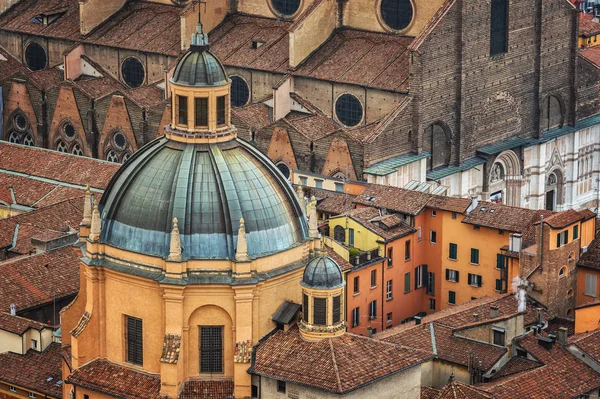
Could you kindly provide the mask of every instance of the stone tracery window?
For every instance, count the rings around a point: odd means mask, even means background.
[[[6,128],[8,133],[5,139],[9,142],[17,144],[22,144],[34,147],[35,143],[31,125],[25,115],[19,110],[9,119]]]
[[[115,163],[119,163],[119,160],[115,151],[111,150],[109,150],[106,157],[107,161]]]
[[[20,136],[14,131],[10,133],[8,140],[11,143],[20,144]]]
[[[59,140],[56,145],[56,150],[59,152],[68,153],[69,151],[67,144],[64,141],[60,140]]]
[[[83,156],[83,151],[80,145],[79,144],[75,144],[72,149],[71,153],[75,155],[82,156]]]
[[[13,119],[14,123],[14,127],[19,131],[22,132],[26,131],[28,126],[28,122],[24,115],[20,113],[18,113]]]
[[[145,77],[145,72],[144,67],[138,59],[134,57],[128,57],[123,63],[121,67],[121,72],[123,80],[128,86],[134,88],[139,87],[143,84]]]
[[[26,134],[23,138],[23,144],[29,146],[35,146],[33,138],[31,134]]]
[[[65,122],[62,130],[64,134],[65,138],[67,138],[67,140],[71,140],[75,139],[76,135],[76,130],[74,126],[71,122]]]
[[[351,94],[342,94],[337,100],[335,106],[335,110],[337,118],[340,122],[346,126],[351,127],[358,125],[361,121],[363,117],[363,108],[361,103],[359,99],[355,96]]]

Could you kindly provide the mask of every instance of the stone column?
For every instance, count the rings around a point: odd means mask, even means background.
[[[234,397],[251,397],[251,378],[247,371],[251,361],[251,352],[253,344],[252,340],[253,328],[253,302],[255,285],[249,286],[240,286],[234,287],[235,294],[234,298],[235,302],[235,330],[234,335],[235,339],[234,358]]]

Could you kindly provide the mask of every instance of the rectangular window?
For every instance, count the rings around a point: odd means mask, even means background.
[[[315,179],[315,187],[318,189],[322,189],[323,187],[323,180],[319,179]]]
[[[404,293],[406,293],[410,292],[410,272],[409,272],[404,275]]]
[[[344,185],[341,183],[335,183],[335,191],[338,192],[344,192]]]
[[[573,227],[573,240],[578,239],[579,237],[579,227],[580,226],[576,225],[574,226]]]
[[[497,263],[496,268],[500,270],[504,270],[505,268],[505,266],[506,256],[502,254],[497,254]]]
[[[304,316],[308,321],[309,313],[309,299],[308,295],[304,294],[303,295],[303,312]]]
[[[469,261],[473,264],[479,264],[479,249],[473,248],[471,248],[471,261]]]
[[[595,297],[597,293],[597,276],[593,274],[585,274],[585,289],[584,294],[586,295]]]
[[[457,214],[456,212],[452,212],[452,219],[455,220],[457,219]]]
[[[480,275],[473,274],[469,273],[468,276],[468,284],[475,287],[481,287],[482,285],[482,276]]]
[[[408,240],[406,241],[405,242],[405,260],[410,260],[411,258],[411,242],[412,241]]]
[[[286,393],[286,382],[284,381],[278,380],[277,383],[277,392]]]
[[[127,352],[127,362],[139,365],[143,365],[143,341],[142,320],[137,318],[126,316],[126,330]]]
[[[496,345],[501,346],[505,346],[505,330],[501,328],[492,327],[493,333],[493,344]]]
[[[33,349],[38,349],[38,341],[34,339],[31,340],[32,346]]]
[[[449,245],[449,259],[456,260],[457,260],[457,244],[451,243]]]
[[[349,246],[353,247],[354,245],[354,230],[353,228],[349,228],[349,237],[348,235]]]
[[[359,276],[355,276],[353,281],[354,289],[354,294],[358,294],[360,292],[359,289]]]
[[[84,399],[90,399],[89,396],[90,395],[84,394]]]
[[[459,271],[450,269],[446,269],[446,280],[449,281],[455,282],[459,282]]]
[[[226,96],[219,96],[221,97],[217,97],[217,125],[222,125],[226,123]]]
[[[428,272],[427,275],[427,292],[425,292],[429,295],[435,295],[435,273],[431,272]]]
[[[369,305],[369,316],[371,319],[375,319],[377,316],[377,301],[375,300],[373,301],[371,301]]]
[[[187,126],[188,119],[187,98],[188,97],[181,96],[177,96],[178,110],[178,123],[181,125],[185,125]]]
[[[427,266],[425,265],[419,265],[419,266],[415,268],[415,289],[421,288],[424,284],[427,277]]]
[[[508,49],[508,0],[492,0],[491,3],[490,37],[490,56],[506,53]]]
[[[430,241],[433,245],[434,244],[437,242],[437,234],[435,230],[431,230],[430,233]]]
[[[387,249],[388,267],[393,267],[393,248],[389,248]]]
[[[223,373],[223,326],[200,326],[200,373]]]
[[[371,277],[371,286],[372,288],[377,286],[377,270],[372,270],[370,275]]]
[[[300,185],[305,186],[303,187],[307,186],[307,177],[303,176],[300,176],[299,179],[300,181]]]
[[[392,289],[392,280],[388,280],[386,283],[386,298],[387,300],[391,300],[393,298]]]
[[[341,318],[341,296],[337,296],[333,297],[332,311],[333,315],[332,316],[332,320],[333,324],[340,322]]]
[[[420,226],[417,229],[417,234],[418,242],[421,242],[422,238],[422,230]]]
[[[208,98],[195,98],[195,126],[202,127],[208,127]]]
[[[567,244],[568,242],[568,230],[565,230],[557,235],[557,247],[560,247]]]
[[[352,314],[352,326],[355,327],[360,325],[360,309],[361,308],[357,307],[353,309]]]
[[[431,212],[431,216],[434,217],[436,217],[437,213],[436,210],[432,210]]]
[[[502,292],[503,290],[503,283],[502,279],[496,279],[495,282],[495,290],[499,292]]]
[[[449,291],[448,302],[450,304],[456,304],[456,293],[453,291]]]
[[[327,306],[326,308],[327,298],[314,298],[313,309],[313,316],[314,324],[319,325],[327,325]]]
[[[253,399],[257,399],[258,397],[258,386],[256,385],[252,385],[251,390],[251,396]]]
[[[436,308],[436,300],[433,298],[429,298],[429,310],[435,310]]]
[[[391,323],[393,321],[392,314],[393,313],[387,313],[386,317],[386,321],[387,323]]]

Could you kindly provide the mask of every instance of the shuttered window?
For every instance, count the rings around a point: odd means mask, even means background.
[[[187,105],[187,97],[181,96],[177,96],[178,110],[178,123],[182,125],[187,125],[188,114]]]
[[[208,126],[208,98],[195,98],[195,125],[199,127],[204,127]]]
[[[314,323],[312,324],[319,325],[327,325],[327,313],[326,304],[327,298],[314,298],[313,313],[314,311]]]
[[[508,49],[508,0],[491,0],[490,41],[490,56],[506,53]]]
[[[479,249],[473,248],[471,248],[471,263],[474,264],[479,264]]]
[[[404,275],[404,293],[406,293],[410,292],[410,272],[409,272]]]
[[[586,274],[585,277],[585,295],[594,296],[595,298],[597,291],[597,276],[593,274]]]
[[[453,243],[450,243],[449,246],[449,259],[456,260],[457,258],[457,244]]]
[[[137,365],[143,365],[143,341],[142,320],[137,318],[126,316],[126,324],[127,332],[126,330],[127,350],[127,361]]]
[[[202,326],[200,329],[200,373],[219,373],[223,372],[223,326]]]
[[[483,286],[482,285],[482,276],[480,275],[473,274],[469,273],[468,276],[468,284],[472,286],[479,287]]]
[[[456,304],[456,293],[453,291],[449,291],[449,295],[448,302],[450,304]]]
[[[375,300],[369,303],[369,315],[371,319],[375,319],[377,316],[377,301]]]
[[[579,227],[580,226],[576,225],[574,226],[573,227],[573,238],[574,240],[579,238]]]
[[[501,270],[505,269],[505,259],[506,259],[505,255],[501,254],[497,254],[497,264],[496,268]]]
[[[332,308],[333,316],[333,324],[340,322],[341,318],[341,296],[335,296],[337,297],[333,297],[333,310]]]
[[[226,123],[226,100],[225,96],[220,96],[222,97],[217,97],[217,123],[218,125],[222,125]]]

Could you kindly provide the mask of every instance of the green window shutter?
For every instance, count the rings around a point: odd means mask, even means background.
[[[471,263],[475,264],[479,264],[479,250],[474,248],[472,248],[471,251]]]
[[[457,259],[457,244],[451,243],[450,242],[449,253],[449,258],[452,259]]]
[[[497,254],[497,269],[499,269],[503,270],[505,267],[505,255],[501,254]]]
[[[569,231],[567,230],[563,232],[564,234],[564,240],[563,244],[566,245],[568,243],[569,239]]]
[[[575,239],[579,238],[578,231],[578,225],[575,225],[573,228],[573,239]]]
[[[557,247],[560,247],[561,245],[561,237],[562,239],[560,232],[557,236]]]

